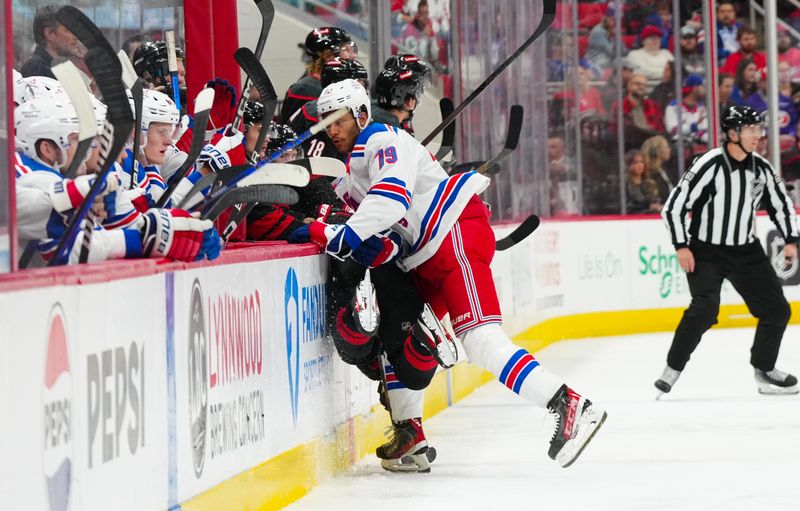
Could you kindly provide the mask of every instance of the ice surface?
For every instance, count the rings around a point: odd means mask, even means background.
[[[716,329],[707,333],[672,392],[656,402],[653,381],[661,374],[671,337],[668,333],[560,342],[540,352],[536,357],[551,371],[563,376],[571,386],[608,410],[609,419],[575,465],[564,470],[545,455],[552,428],[549,416],[493,381],[453,407],[425,423],[426,434],[439,453],[430,474],[393,474],[383,471],[374,455],[366,458],[344,475],[327,481],[288,509],[294,511],[309,510],[350,511],[388,509],[417,510],[614,510],[723,511],[800,510],[800,396],[759,396],[748,357],[754,329]],[[797,375],[800,371],[800,327],[791,327],[786,332],[777,367]]]

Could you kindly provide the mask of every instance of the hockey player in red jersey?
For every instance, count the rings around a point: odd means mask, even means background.
[[[322,89],[321,82],[321,71],[324,62],[334,57],[350,60],[357,58],[357,52],[350,36],[345,30],[335,27],[320,27],[311,31],[306,37],[304,50],[309,62],[306,67],[306,74],[297,82],[291,85],[284,98],[279,118],[281,123],[287,124],[293,116],[306,102],[317,99]]]
[[[317,109],[323,118],[343,106],[351,111],[328,128],[329,137],[340,152],[349,154],[349,173],[334,183],[338,195],[357,212],[343,225],[309,224],[308,238],[318,244],[331,256],[342,259],[353,256],[373,267],[396,262],[403,270],[412,272],[422,296],[440,318],[448,313],[470,361],[487,369],[512,391],[553,413],[556,419],[556,428],[547,454],[564,467],[571,465],[581,453],[606,418],[606,412],[566,385],[562,379],[545,370],[531,354],[512,343],[501,327],[502,317],[490,267],[496,239],[488,221],[490,214],[478,195],[489,186],[489,178],[473,172],[448,176],[427,150],[407,133],[394,127],[371,122],[370,100],[364,88],[352,79],[327,86],[320,96]],[[402,243],[385,234],[388,230],[399,233]]]

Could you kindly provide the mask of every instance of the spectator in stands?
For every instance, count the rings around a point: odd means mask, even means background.
[[[800,73],[797,71],[800,67],[800,49],[794,46],[794,42],[792,37],[787,28],[779,24],[777,28],[778,42],[778,58],[779,62],[784,62],[788,64],[792,74],[791,79],[792,82],[800,82]]]
[[[655,13],[655,0],[640,0],[632,2],[624,2],[623,7],[623,13],[622,22],[624,34],[631,35],[639,35],[646,24],[646,19]]]
[[[626,208],[628,214],[634,214],[655,213],[660,212],[662,208],[662,204],[656,196],[656,186],[654,182],[647,177],[645,170],[645,160],[640,150],[630,150],[625,153],[624,157],[626,168]]]
[[[566,32],[563,32],[550,39],[550,57],[547,62],[548,70],[548,81],[555,82],[562,82],[569,71],[573,48],[573,39],[571,35]]]
[[[602,99],[606,110],[610,109],[614,101],[617,101],[617,89],[621,88],[623,98],[627,93],[627,89],[628,83],[635,69],[635,68],[626,57],[623,57],[619,64],[620,74],[617,78],[617,65],[612,66],[612,73],[608,80],[606,85],[601,92]]]
[[[658,27],[663,32],[661,43],[661,48],[670,48],[669,43],[673,33],[673,21],[671,9],[671,4],[670,0],[657,0],[655,8],[655,13],[647,17],[645,21],[645,25],[650,25]]]
[[[689,143],[708,143],[708,122],[706,110],[704,103],[705,97],[704,81],[702,76],[690,74],[684,80],[682,90],[683,99],[679,108],[678,102],[674,99],[666,109],[664,121],[667,132],[675,141],[680,135]],[[681,125],[678,124],[678,113],[681,108]]]
[[[795,134],[795,143],[788,149],[781,154],[782,176],[786,182],[795,181],[800,179],[800,122],[797,126]],[[795,183],[796,190],[799,183]]]
[[[609,69],[616,55],[615,44],[616,40],[615,33],[615,13],[613,8],[609,8],[600,23],[591,29],[589,36],[588,46],[585,55],[586,60],[590,62],[593,66],[603,69]]]
[[[581,59],[578,69],[579,93],[579,111],[582,113],[591,113],[601,115],[606,113],[599,90],[590,81],[596,78],[590,65],[585,59]]]
[[[122,49],[128,56],[131,62],[133,62],[133,57],[136,50],[139,46],[145,42],[150,41],[150,37],[145,34],[137,34],[127,39],[122,45]]]
[[[38,76],[45,76],[51,78],[55,78],[51,70],[55,58],[68,59],[76,53],[78,41],[75,36],[56,20],[56,14],[61,6],[55,5],[48,5],[39,8],[36,12],[33,24],[33,35],[36,46],[35,51],[28,61],[21,67],[20,71],[23,77]]]
[[[780,141],[780,147],[788,147],[793,144],[798,118],[798,111],[790,95],[785,95],[779,91],[779,102],[778,123],[781,140]],[[749,106],[762,113],[766,113],[768,108],[767,91],[767,72],[765,68],[759,75],[758,90],[744,101],[744,105]],[[779,75],[782,67],[784,75],[783,79],[789,82],[788,68],[788,64],[782,61],[779,65]],[[782,78],[779,76],[779,83]]]
[[[637,71],[631,77],[628,83],[628,93],[623,99],[622,110],[623,114],[625,143],[626,147],[640,147],[645,139],[664,132],[664,128],[661,110],[656,102],[645,98],[647,80],[645,76]],[[612,106],[611,122],[612,130],[616,130],[616,114],[617,108],[616,103]]]
[[[401,44],[406,53],[414,54],[435,66],[439,60],[439,48],[438,43],[429,14],[428,0],[420,0],[416,12],[412,21],[406,25],[401,36]]]
[[[755,31],[751,27],[743,26],[739,31],[737,36],[740,46],[739,50],[729,56],[726,60],[724,65],[720,68],[720,72],[732,74],[736,73],[739,63],[744,59],[748,58],[753,60],[758,70],[760,70],[766,67],[766,55],[762,52],[756,51],[757,39]]]
[[[720,73],[718,77],[718,95],[720,107],[719,111],[721,112],[728,107],[734,105],[731,99],[732,93],[734,89],[735,77],[726,73]]]
[[[642,48],[632,51],[628,54],[628,58],[633,65],[651,81],[658,81],[662,78],[664,67],[666,63],[673,60],[673,55],[667,50],[661,48],[661,39],[664,33],[657,27],[648,24],[641,32]]]
[[[735,82],[731,96],[730,101],[735,104],[743,106],[746,99],[757,91],[757,68],[752,59],[745,59],[740,61],[737,69]]]
[[[652,180],[655,186],[655,190],[654,195],[660,204],[664,204],[678,177],[670,174],[665,168],[671,157],[671,148],[666,138],[660,135],[657,135],[646,140],[642,146],[641,151],[645,165],[645,175]]]
[[[563,136],[552,135],[548,140],[548,156],[550,187],[550,207],[551,215],[577,214],[576,187],[576,180],[574,174],[575,167],[567,155]]]
[[[675,75],[674,71],[675,63],[673,60],[665,64],[661,82],[653,88],[648,97],[657,103],[662,112],[664,111],[669,103],[675,99]]]
[[[720,0],[717,6],[716,12],[717,26],[717,42],[718,58],[720,62],[728,58],[728,56],[738,51],[740,46],[738,35],[739,30],[743,25],[737,21],[735,8],[732,0]],[[734,72],[736,68],[734,65]]]
[[[695,74],[702,75],[705,73],[705,67],[704,56],[699,47],[697,40],[697,31],[692,25],[685,25],[681,28],[680,35],[680,47],[683,75]]]

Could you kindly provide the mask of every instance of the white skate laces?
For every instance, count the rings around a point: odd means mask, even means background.
[[[607,414],[604,410],[594,407],[591,401],[581,396],[563,384],[560,389],[547,405],[548,411],[555,416],[555,429],[550,441],[549,457],[555,460],[564,468],[569,467],[581,454],[607,418]]]
[[[755,369],[755,377],[759,394],[769,395],[788,395],[800,393],[800,389],[798,389],[798,381],[796,377],[783,371],[774,368],[769,371],[763,371]]]

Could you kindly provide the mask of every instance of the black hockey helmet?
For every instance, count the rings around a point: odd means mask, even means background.
[[[151,42],[148,41],[141,44],[134,53],[133,64],[136,74],[144,79],[155,83],[169,74],[167,45],[165,41]],[[181,48],[176,47],[176,59],[185,60],[185,54]]]
[[[243,117],[244,124],[248,126],[263,122],[264,112],[264,107],[262,103],[255,101],[246,100],[244,108]]]
[[[340,47],[346,43],[352,42],[351,36],[344,30],[337,27],[320,27],[311,31],[307,36],[305,41],[304,50],[307,56],[314,60],[321,57],[325,50],[331,50],[334,55],[338,55]]]
[[[346,60],[338,57],[335,57],[326,61],[323,65],[321,73],[321,84],[323,89],[329,85],[347,79],[363,80],[366,89],[368,89],[368,74],[366,69],[361,63],[356,60]]]
[[[267,154],[268,154],[280,148],[292,140],[297,139],[297,136],[293,129],[287,125],[275,123],[274,122],[270,124],[270,128],[268,132],[269,141],[267,147]]]
[[[396,58],[404,56],[394,56],[379,73],[375,81],[375,97],[379,105],[383,107],[401,107],[409,96],[413,96],[419,103],[424,89],[424,83],[429,71],[428,66],[412,55],[408,55],[414,59],[404,63]]]
[[[405,67],[409,67],[420,73],[427,74],[429,71],[429,67],[426,62],[415,55],[411,54],[396,54],[387,59],[383,67],[384,69]]]
[[[162,55],[158,46],[155,42],[148,41],[141,44],[134,52],[133,61],[134,70],[138,76],[147,79],[146,74],[148,72],[151,79],[165,76],[168,72],[168,63],[166,51]]]
[[[748,106],[742,106],[734,105],[725,109],[721,117],[721,127],[723,132],[727,134],[728,130],[733,129],[738,132],[742,126],[753,125],[760,125],[763,121],[761,114],[756,110]]]

